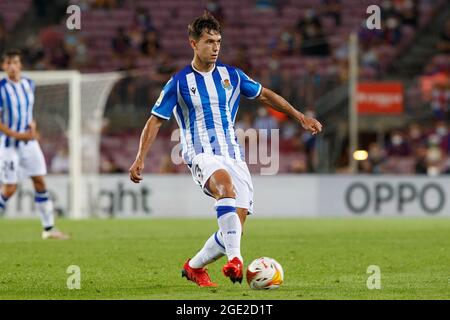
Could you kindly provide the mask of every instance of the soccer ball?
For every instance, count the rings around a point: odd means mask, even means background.
[[[248,285],[249,283],[250,288],[258,290],[263,289],[278,289],[283,282],[284,278],[284,274],[283,270],[281,266],[275,259],[267,257],[262,257],[257,259],[256,259],[248,266],[246,274]]]

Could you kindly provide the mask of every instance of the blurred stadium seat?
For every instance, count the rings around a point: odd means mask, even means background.
[[[221,56],[223,62],[239,66],[255,78],[288,98],[294,105],[320,115],[317,102],[328,92],[347,82],[347,40],[351,31],[358,31],[360,43],[360,80],[378,80],[396,76],[393,72],[401,59],[414,47],[417,37],[426,32],[442,9],[449,7],[445,0],[392,1],[370,0],[342,0],[339,11],[334,12],[327,7],[327,1],[303,0],[286,0],[263,6],[252,0],[212,0],[223,24],[224,41]],[[77,33],[66,30],[63,18],[60,24],[46,26],[23,44],[27,66],[31,69],[78,69],[84,72],[127,71],[130,77],[118,83],[109,100],[106,113],[111,125],[106,126],[102,141],[102,151],[108,164],[112,158],[119,170],[127,171],[137,147],[138,131],[164,83],[174,71],[189,63],[192,53],[188,44],[186,27],[193,17],[201,13],[208,5],[207,1],[155,0],[90,1],[84,0],[67,1],[82,6],[82,32]],[[405,86],[405,115],[408,121],[420,121],[424,135],[421,143],[429,147],[428,139],[438,130],[436,120],[448,119],[450,100],[449,86],[450,58],[449,52],[436,51],[421,68],[423,75],[419,73],[412,79],[403,79]],[[320,172],[314,140],[305,141],[300,130],[296,130],[293,137],[283,138],[284,123],[279,123],[282,131],[282,146],[292,146],[281,149],[280,172]],[[33,6],[33,0],[16,1],[4,0],[0,2],[0,24],[8,31],[7,43],[11,42],[15,25]],[[415,142],[411,142],[406,130],[402,133],[412,152],[403,158],[387,158],[382,172],[415,173]],[[379,32],[368,30],[363,24],[368,5],[379,5],[382,11],[383,29]],[[157,140],[146,171],[158,173],[164,155],[169,154],[174,144],[165,144]],[[432,76],[438,73],[447,74],[447,82],[425,94],[421,85],[422,76]],[[258,119],[258,106],[253,102],[241,101],[241,111],[250,111],[253,124]],[[49,142],[44,148],[49,162],[61,147]],[[444,142],[449,137],[441,136],[442,162],[446,163],[450,149]],[[392,127],[384,132],[383,148],[388,149]],[[169,125],[162,129],[166,136],[174,127]],[[183,167],[174,166],[174,172],[187,172]],[[123,112],[127,113],[130,121],[122,121]],[[446,31],[434,30],[436,36]],[[57,49],[49,50],[49,44]]]

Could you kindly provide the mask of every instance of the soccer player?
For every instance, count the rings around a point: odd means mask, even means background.
[[[221,28],[216,19],[207,12],[188,25],[189,41],[195,55],[192,63],[176,74],[169,80],[163,89],[142,132],[137,156],[129,171],[131,180],[137,184],[141,181],[145,158],[163,122],[170,119],[172,112],[181,130],[182,156],[192,172],[193,178],[206,194],[216,199],[215,208],[217,215],[219,230],[211,235],[202,248],[192,259],[188,259],[182,268],[182,275],[202,287],[215,286],[204,267],[208,264],[226,255],[228,260],[222,270],[225,276],[230,278],[233,283],[243,281],[243,260],[240,249],[242,228],[247,216],[253,212],[253,188],[250,174],[244,159],[242,150],[237,142],[233,127],[241,95],[249,99],[258,99],[261,103],[265,103],[297,120],[306,129],[317,135],[323,128],[317,120],[306,117],[289,104],[285,99],[250,78],[241,70],[217,61],[221,43]]]
[[[44,177],[46,173],[46,163],[39,144],[36,140],[36,125],[33,119],[33,109],[35,85],[33,81],[21,76],[22,64],[19,50],[12,50],[5,53],[2,58],[2,68],[8,76],[0,81],[0,133],[0,180],[2,184],[0,198],[0,211],[4,211],[8,200],[15,192],[17,188],[17,184],[22,177],[31,177],[35,191],[35,204],[40,216],[43,229],[42,239],[68,239],[67,235],[55,228],[53,212],[53,204],[46,189]]]

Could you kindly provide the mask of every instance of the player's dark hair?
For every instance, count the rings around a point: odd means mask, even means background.
[[[22,55],[20,50],[16,49],[10,49],[3,53],[2,58],[2,62],[6,60],[17,56],[21,59],[22,59]]]
[[[205,11],[202,16],[198,17],[188,25],[188,31],[189,37],[198,40],[201,36],[201,35],[204,30],[208,33],[212,31],[217,31],[220,35],[221,31],[221,27],[219,22],[207,11]]]

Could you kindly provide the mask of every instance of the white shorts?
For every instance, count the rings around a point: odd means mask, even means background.
[[[26,142],[20,142],[18,147],[11,146],[7,147],[0,147],[0,181],[4,184],[16,184],[21,180],[25,178],[37,176],[44,176],[47,172],[45,158],[38,142],[34,140]]]
[[[253,214],[253,186],[250,173],[248,169],[247,165],[244,161],[227,158],[223,156],[202,153],[194,156],[190,169],[194,180],[202,189],[207,195],[211,196],[210,192],[205,188],[205,184],[214,172],[220,169],[224,169],[230,174],[236,194],[236,207],[247,209],[249,214]]]

